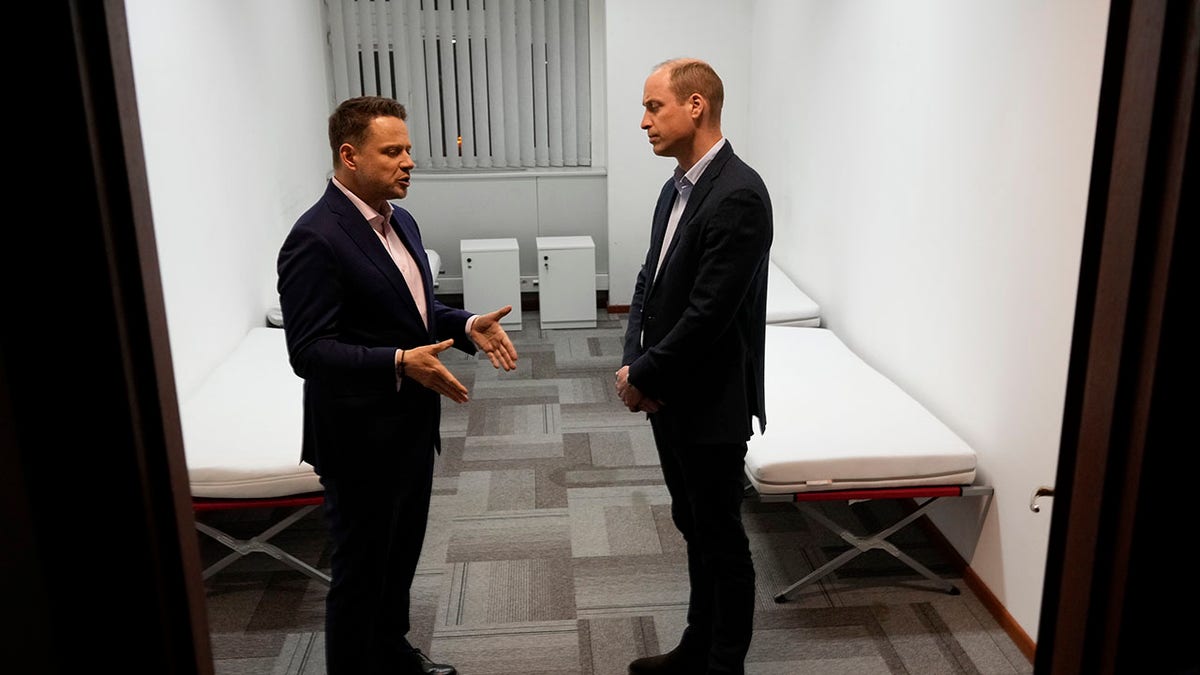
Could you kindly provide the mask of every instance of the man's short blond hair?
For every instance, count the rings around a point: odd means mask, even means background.
[[[723,105],[724,93],[722,80],[708,63],[695,58],[675,58],[660,63],[654,70],[667,69],[669,76],[669,87],[676,96],[677,102],[681,102],[693,93],[698,93],[708,101],[713,121],[719,123]]]

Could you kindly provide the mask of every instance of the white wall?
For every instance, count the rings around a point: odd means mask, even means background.
[[[609,304],[629,306],[633,289],[648,243],[654,205],[661,187],[675,168],[674,160],[655,156],[640,125],[643,112],[641,105],[644,81],[656,64],[673,57],[695,57],[708,61],[721,77],[726,91],[721,129],[736,151],[753,166],[756,157],[747,154],[747,131],[750,126],[750,15],[748,3],[717,0],[677,0],[646,2],[639,0],[605,0],[606,8],[608,157],[609,275]]]
[[[437,293],[462,293],[461,241],[465,239],[517,238],[519,248],[519,269],[522,276],[521,292],[535,292],[539,269],[536,240],[540,236],[591,236],[594,242],[597,289],[608,289],[608,222],[606,210],[606,178],[602,168],[555,172],[529,171],[463,175],[422,173],[419,166],[413,175],[413,183],[406,198],[398,204],[411,212],[419,223],[424,246],[438,251],[443,263]]]
[[[177,390],[182,400],[252,326],[264,324],[266,307],[276,304],[274,261],[283,237],[294,220],[322,193],[331,162],[325,138],[330,105],[324,57],[324,34],[319,3],[270,0],[247,3],[234,0],[126,0],[132,60]]]
[[[915,3],[757,0],[753,3],[752,76],[753,123],[747,149],[773,192],[776,220],[774,258],[822,306],[825,323],[863,357],[929,408],[979,452],[979,477],[997,489],[976,547],[977,516],[967,504],[941,505],[936,522],[1027,634],[1036,640],[1052,502],[1035,515],[1027,506],[1037,486],[1054,484],[1108,7],[1098,0],[964,2],[929,0]]]

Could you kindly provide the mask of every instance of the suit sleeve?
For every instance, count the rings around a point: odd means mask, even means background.
[[[642,309],[645,291],[648,283],[647,272],[648,260],[643,263],[636,280],[627,323],[624,345],[622,365],[628,365],[634,362],[641,354]]]
[[[344,301],[345,281],[337,256],[330,245],[314,230],[307,228],[293,228],[281,248],[277,264],[279,292],[290,358],[294,373],[305,379],[358,389],[395,391],[395,347],[368,347],[338,341],[338,318]]]
[[[433,301],[433,314],[439,340],[451,338],[455,340],[454,347],[468,354],[476,354],[477,348],[466,334],[466,324],[472,313],[468,311],[446,305],[435,297]]]

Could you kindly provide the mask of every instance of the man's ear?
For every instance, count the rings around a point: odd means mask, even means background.
[[[697,119],[703,114],[707,107],[707,102],[702,95],[698,93],[694,93],[689,97],[690,111],[691,116],[693,119]]]
[[[355,149],[350,143],[343,143],[339,148],[338,152],[341,163],[346,167],[350,169],[356,169]]]

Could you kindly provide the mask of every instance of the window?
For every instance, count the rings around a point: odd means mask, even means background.
[[[327,0],[335,93],[338,100],[360,95],[392,96],[406,106],[417,165],[439,169],[570,167],[591,166],[591,87],[589,75],[589,0]]]

